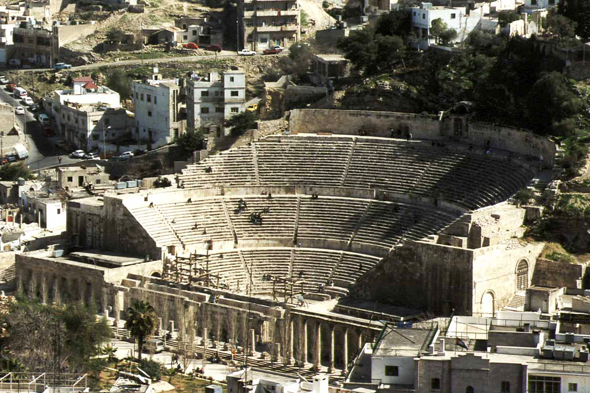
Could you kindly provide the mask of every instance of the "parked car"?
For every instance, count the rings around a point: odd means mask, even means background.
[[[55,143],[55,145],[58,149],[59,148],[66,150],[68,150],[69,146],[69,143],[67,141],[63,140],[60,140]]]
[[[43,124],[48,124],[50,123],[50,119],[48,115],[44,113],[40,113],[36,116],[38,121]]]
[[[23,97],[22,101],[24,105],[29,106],[33,105],[34,103],[33,99],[27,96],[26,96],[24,97]]]
[[[147,339],[142,349],[143,352],[148,353],[160,353],[164,351],[165,349],[163,341],[158,339],[152,338],[148,339]]]
[[[9,83],[9,81],[6,77],[2,76],[1,78],[0,76],[0,84],[1,84],[5,85]]]
[[[15,87],[13,90],[13,94],[15,98],[17,97],[22,98],[28,96],[28,95],[27,91],[23,88],[19,87]]]
[[[54,135],[53,129],[52,129],[51,125],[47,124],[43,126],[43,131],[45,135],[45,136],[50,137]]]
[[[17,89],[17,85],[15,84],[7,84],[6,86],[6,90],[10,92],[12,92],[16,87]]]
[[[25,110],[22,106],[18,106],[16,107],[15,108],[15,114],[18,115],[25,115]]]
[[[263,51],[264,56],[265,55],[274,54],[279,54],[280,52],[280,50],[272,48],[268,48]]]
[[[183,45],[184,48],[189,49],[199,49],[199,47],[196,43],[192,42],[188,42]]]
[[[254,103],[256,104],[252,104],[248,106],[246,110],[250,112],[257,112],[258,110],[258,103]]]
[[[208,45],[205,49],[209,51],[221,52],[223,50],[221,46],[214,44],[210,45]]]
[[[282,52],[285,48],[279,45],[275,45],[270,47],[272,49],[276,49],[280,51],[278,52]]]
[[[33,104],[29,106],[29,111],[33,112],[37,112],[40,109],[38,104],[34,104],[33,102]]]
[[[53,68],[56,70],[72,69],[71,68],[71,64],[63,63],[56,63]]]
[[[95,153],[87,153],[82,157],[87,160],[93,160],[101,158]]]
[[[137,149],[133,152],[134,156],[139,156],[147,153],[148,152],[144,149]]]
[[[245,48],[245,49],[240,50],[238,53],[238,55],[243,56],[252,56],[256,55],[256,52]]]
[[[5,158],[6,158],[8,162],[16,162],[18,159],[16,155],[12,154],[7,154]]]
[[[86,153],[82,150],[76,150],[71,153],[70,154],[70,158],[84,158],[84,156]]]

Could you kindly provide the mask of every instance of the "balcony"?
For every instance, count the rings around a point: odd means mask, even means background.
[[[257,10],[259,11],[255,11],[257,17],[266,17],[271,16],[269,17],[290,16],[296,16],[299,14],[299,10]]]
[[[278,26],[259,26],[256,28],[257,32],[270,32],[289,31],[297,31],[299,27],[295,24],[288,24],[290,25]]]

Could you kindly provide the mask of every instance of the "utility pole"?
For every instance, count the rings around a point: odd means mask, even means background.
[[[236,32],[237,36],[236,45],[236,50],[238,53],[240,49],[239,40],[240,35],[239,32],[239,19],[237,13],[236,15]]]

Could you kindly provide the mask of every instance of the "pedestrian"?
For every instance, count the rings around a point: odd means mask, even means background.
[[[60,165],[62,161],[62,157],[60,156],[58,156],[58,162]]]

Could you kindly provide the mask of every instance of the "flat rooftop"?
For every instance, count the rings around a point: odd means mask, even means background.
[[[78,261],[100,265],[107,267],[123,267],[146,262],[143,258],[119,255],[102,251],[98,251],[86,250],[87,251],[73,252],[69,254],[69,258]]]
[[[399,329],[392,326],[386,330],[374,353],[375,356],[404,356],[405,352],[409,356],[417,356],[419,352],[426,349],[434,337],[436,330],[434,329]]]

